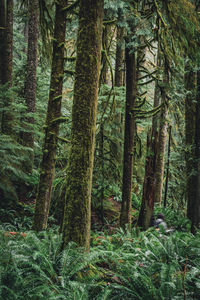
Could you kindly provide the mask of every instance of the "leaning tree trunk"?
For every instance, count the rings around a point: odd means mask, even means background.
[[[26,103],[27,109],[27,113],[31,113],[31,114],[35,112],[36,96],[36,80],[37,58],[37,52],[38,30],[39,6],[38,0],[29,0],[29,11],[28,34],[28,42],[27,63],[27,67],[25,83],[25,88],[24,95]],[[33,129],[34,119],[32,115],[24,120],[32,127],[27,131],[23,132],[22,138],[24,145],[33,149],[34,145],[34,134]],[[30,174],[32,171],[33,157],[33,151],[30,158],[29,166],[28,170]]]
[[[125,50],[126,72],[126,103],[125,122],[124,145],[123,171],[122,194],[122,201],[120,217],[120,226],[124,228],[126,224],[131,224],[131,217],[132,195],[132,184],[133,162],[134,140],[135,117],[134,114],[134,107],[136,99],[137,90],[136,73],[136,62],[135,53],[130,49],[127,46]]]
[[[196,165],[195,158],[195,122],[196,108],[195,99],[196,79],[196,75],[191,66],[187,65],[186,64],[185,83],[185,88],[187,92],[185,102],[185,136],[186,148],[185,154],[186,164],[186,190],[187,212],[187,217],[192,221],[195,199],[196,195],[195,193],[196,189],[195,174],[194,169],[195,171],[195,163]]]
[[[69,157],[67,178],[66,179],[66,201],[63,225],[63,248],[72,240],[79,246],[89,249],[90,241],[91,205],[91,192],[94,152],[97,104],[99,73],[101,58],[102,24],[103,18],[103,10],[104,0],[80,0],[79,25],[77,43],[77,56],[75,74],[74,96],[72,116],[71,148]]]
[[[54,37],[53,50],[52,67],[49,99],[48,104],[48,108],[46,120],[46,128],[42,164],[41,162],[40,178],[36,203],[33,227],[34,230],[39,231],[45,229],[47,225],[50,204],[52,189],[52,184],[54,176],[55,164],[56,159],[57,139],[59,132],[59,124],[62,119],[61,116],[61,109],[62,91],[64,71],[64,52],[66,25],[66,12],[65,8],[67,4],[67,0],[60,0],[56,2],[56,11],[55,20]]]
[[[7,84],[9,89],[12,85],[12,71],[13,49],[13,0],[7,0],[5,14],[5,33],[3,33],[3,45],[1,56],[2,61],[0,62],[2,63],[1,68],[2,73],[1,74],[1,84]],[[13,133],[13,117],[11,105],[12,105],[12,98],[8,96],[4,98],[3,106],[2,123],[2,133],[10,135]]]

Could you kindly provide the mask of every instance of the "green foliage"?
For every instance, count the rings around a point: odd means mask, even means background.
[[[61,251],[62,240],[57,232],[50,231],[37,234],[30,231],[22,235],[18,233],[9,233],[7,228],[0,226],[0,299],[7,299],[46,299],[132,299],[150,299],[154,300],[167,299],[184,299],[184,294],[189,299],[197,299],[200,291],[200,232],[195,237],[189,233],[175,231],[169,236],[162,235],[152,229],[145,232],[139,232],[135,229],[125,232],[121,230],[111,236],[100,233],[92,234],[91,241],[91,253],[85,253],[73,243],[69,244],[64,251]]]

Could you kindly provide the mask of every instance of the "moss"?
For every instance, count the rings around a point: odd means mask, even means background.
[[[44,146],[43,159],[41,165],[41,169],[40,178],[37,197],[36,202],[36,208],[35,212],[33,228],[38,231],[45,229],[47,225],[48,216],[51,197],[52,188],[52,184],[54,176],[55,164],[56,160],[57,138],[59,134],[59,122],[54,120],[60,120],[61,116],[61,100],[63,80],[64,68],[64,47],[66,24],[66,12],[62,10],[65,6],[66,2],[65,0],[59,0],[56,5],[55,27],[54,38],[53,51],[52,68],[50,90],[48,105],[48,110],[46,122],[46,130]],[[57,46],[63,44],[62,48]],[[57,101],[52,101],[56,98]]]
[[[91,192],[92,176],[94,153],[95,134],[96,122],[97,100],[100,63],[101,38],[102,34],[103,4],[103,0],[90,0],[88,1],[81,1],[80,5],[79,28],[77,42],[77,56],[75,74],[74,97],[72,116],[72,131],[71,146],[66,183],[66,199],[65,212],[63,226],[63,242],[64,246],[70,241],[75,241],[78,245],[89,249],[90,237]]]

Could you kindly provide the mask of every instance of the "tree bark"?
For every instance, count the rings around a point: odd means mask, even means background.
[[[5,4],[5,0],[0,0],[0,84],[3,84],[4,72],[5,53],[5,38],[6,20],[6,13]]]
[[[170,125],[169,130],[168,146],[167,162],[166,171],[165,191],[164,198],[164,205],[165,209],[167,205],[167,197],[168,187],[169,175],[170,159],[170,153],[171,137],[171,129],[172,129]]]
[[[186,189],[187,211],[187,217],[192,220],[194,204],[196,195],[195,194],[196,187],[195,186],[195,176],[194,172],[195,168],[195,123],[196,108],[195,101],[196,79],[196,75],[191,66],[187,65],[186,64],[185,83],[186,92],[185,107],[185,135],[186,149],[185,153],[186,165]]]
[[[135,117],[133,112],[136,99],[137,90],[136,73],[136,61],[135,54],[127,46],[125,50],[126,72],[126,103],[125,122],[124,145],[123,171],[122,194],[122,201],[120,217],[120,227],[124,228],[126,224],[131,224],[131,218],[132,196],[132,183],[133,163],[134,139]]]
[[[12,71],[13,49],[13,0],[7,0],[6,4],[5,15],[5,32],[2,37],[3,39],[3,44],[1,54],[2,63],[1,70],[2,70],[1,77],[1,84],[7,84],[9,89],[12,85]],[[12,98],[10,97],[5,97],[4,99],[3,108],[4,108],[2,116],[2,133],[9,135],[12,135],[13,131],[13,116],[11,108],[12,102]]]
[[[137,225],[141,227],[142,227],[143,230],[147,230],[149,228],[154,209],[155,189],[155,170],[156,166],[157,144],[157,133],[155,136],[153,133],[153,126],[151,131],[147,136],[147,151],[145,169],[145,174],[143,188],[143,194],[142,203],[138,220]]]
[[[27,108],[27,113],[35,113],[36,97],[36,80],[37,58],[37,51],[38,33],[39,5],[38,0],[29,0],[29,11],[28,34],[28,42],[27,63],[27,67],[25,83],[24,95]],[[34,132],[32,127],[23,133],[22,137],[24,145],[33,149],[34,147]],[[33,127],[34,121],[33,115],[25,119],[26,122]],[[32,172],[33,156],[33,151],[30,158],[30,164],[28,170],[30,174]]]
[[[123,44],[124,34],[125,29],[121,27],[118,26],[117,29],[117,39],[116,52],[115,69],[115,86],[118,87],[123,86],[124,76],[124,50],[122,44]]]
[[[75,74],[74,96],[72,116],[71,147],[67,171],[66,186],[66,201],[63,225],[63,248],[72,240],[79,246],[89,249],[90,243],[91,204],[91,192],[94,152],[97,104],[99,73],[101,58],[102,24],[103,20],[103,10],[104,0],[80,0],[79,25],[77,43],[77,56]]]
[[[196,233],[197,229],[199,229],[200,227],[200,70],[198,70],[197,73],[197,86],[196,107],[196,115],[195,113],[196,118],[195,127],[196,125],[195,132],[195,187],[194,185],[195,190],[194,191],[195,195],[194,199],[194,203],[192,206],[192,213],[191,217],[192,223],[191,229],[192,233]]]
[[[111,27],[109,25],[105,25],[104,30],[103,28],[102,43],[102,48],[103,48],[101,60],[102,62],[102,67],[100,75],[100,84],[108,84],[109,80],[108,75],[108,66],[109,48],[109,36],[111,31]]]
[[[64,10],[67,4],[67,0],[60,0],[56,2],[56,10],[55,21],[54,36],[53,51],[52,66],[50,88],[47,116],[46,119],[46,128],[42,162],[41,165],[40,178],[37,196],[33,227],[34,230],[38,231],[46,229],[49,211],[52,189],[52,184],[54,176],[55,165],[56,159],[57,139],[59,132],[59,122],[61,115],[61,109],[62,91],[64,71],[64,49],[66,26],[66,10]]]
[[[165,152],[166,145],[167,131],[167,127],[168,107],[168,102],[166,92],[167,86],[169,82],[168,66],[167,65],[166,61],[164,61],[164,72],[163,83],[164,85],[161,90],[161,104],[162,104],[159,123],[160,121],[159,128],[158,144],[157,155],[156,163],[155,180],[155,202],[161,203],[162,201],[162,194],[163,182],[164,172]]]

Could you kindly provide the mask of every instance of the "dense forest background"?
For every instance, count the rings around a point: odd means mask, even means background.
[[[117,299],[198,299],[200,284],[199,228],[200,224],[200,108],[199,1],[181,0],[172,1],[166,0],[77,0],[72,1],[60,0],[0,0],[0,200],[1,257],[0,264],[0,298],[6,299]],[[164,213],[168,227],[173,228],[173,232],[169,235],[152,227],[152,219],[159,212]]]

